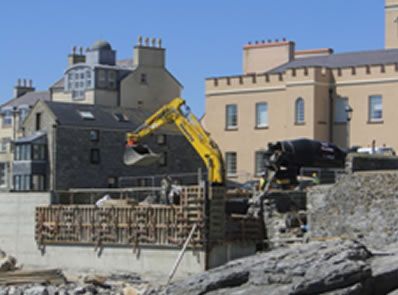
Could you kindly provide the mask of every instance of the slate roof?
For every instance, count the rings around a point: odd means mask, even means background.
[[[151,114],[149,112],[136,109],[128,108],[109,107],[100,105],[79,104],[45,101],[46,104],[55,116],[59,125],[70,126],[94,128],[123,129],[133,131],[145,121]],[[94,117],[94,119],[84,119],[80,113],[81,111],[86,112],[90,112]],[[127,121],[119,121],[115,116],[116,113],[124,115],[127,119]],[[173,132],[174,128],[170,126],[161,127],[163,130],[167,130]]]
[[[15,142],[16,143],[25,143],[32,142],[42,137],[47,134],[47,132],[42,130],[38,131],[37,131],[28,136],[16,139]]]
[[[268,71],[268,73],[280,73],[285,71],[290,68],[315,67],[340,68],[370,65],[384,65],[398,63],[398,49],[383,49],[385,50],[364,51],[344,53],[321,56],[316,56],[303,58],[299,58]]]
[[[27,105],[32,106],[40,99],[45,101],[49,101],[50,99],[50,95],[48,91],[36,91],[32,92],[29,92],[17,98],[14,98],[0,106],[3,107],[11,107],[23,105]]]

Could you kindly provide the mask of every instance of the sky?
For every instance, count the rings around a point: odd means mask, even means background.
[[[67,55],[71,53],[73,45],[89,48],[97,40],[107,40],[117,52],[117,59],[131,58],[139,36],[162,39],[162,47],[166,48],[166,67],[180,82],[184,87],[182,95],[196,116],[201,117],[205,111],[205,78],[242,74],[242,47],[250,41],[272,40],[285,38],[290,41],[294,41],[297,49],[333,48],[336,53],[355,51],[383,49],[384,45],[384,8],[385,0],[271,0],[203,0],[199,1],[179,0],[116,0],[112,1],[96,0],[70,0],[66,1],[42,0],[2,0],[0,8],[0,105],[12,98],[17,79],[32,79],[36,91],[45,90],[62,77],[67,65]]]

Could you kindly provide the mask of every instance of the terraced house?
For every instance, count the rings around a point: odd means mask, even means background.
[[[295,42],[285,40],[265,41],[257,41],[243,46],[243,74],[223,77],[214,77],[206,79],[206,114],[204,120],[205,126],[219,145],[225,156],[228,178],[241,181],[258,176],[262,169],[261,154],[269,142],[292,139],[303,137],[335,143],[342,147],[355,146],[369,146],[374,139],[377,145],[387,145],[398,149],[398,139],[393,132],[398,124],[398,119],[396,115],[398,86],[398,0],[387,0],[385,6],[385,49],[334,54],[332,49],[295,50]]]

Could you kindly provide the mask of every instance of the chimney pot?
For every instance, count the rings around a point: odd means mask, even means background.
[[[23,87],[26,87],[26,79],[23,79]]]
[[[286,38],[281,39],[284,41],[286,41]]]
[[[261,41],[263,45],[265,42],[264,40]]]
[[[256,39],[255,44],[258,44],[258,41]]]
[[[272,43],[273,42],[269,39],[268,38],[268,43]]]
[[[75,55],[76,50],[76,46],[73,46],[72,49],[72,54]]]
[[[156,40],[157,39],[153,38],[151,40],[151,46],[154,47],[155,47],[155,44]]]
[[[161,48],[162,42],[162,41],[159,37],[158,42],[158,47]]]
[[[280,41],[277,39],[275,39],[275,43],[278,43]]]
[[[17,79],[17,86],[20,87],[21,85],[21,79]]]
[[[32,88],[32,80],[30,78],[29,83],[29,87]]]
[[[138,45],[141,46],[142,44],[142,36],[139,36],[138,39]]]
[[[249,40],[248,45],[251,45],[251,42]]]
[[[149,42],[149,38],[147,37],[145,37],[144,43],[145,41],[145,46],[148,46]]]
[[[83,54],[83,49],[81,45],[79,48],[79,55],[82,56]]]

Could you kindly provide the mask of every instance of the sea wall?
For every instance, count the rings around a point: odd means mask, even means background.
[[[350,174],[341,175],[335,185],[314,187],[307,193],[307,199],[309,231],[312,238],[320,238],[342,236],[356,237],[369,247],[377,249],[387,245],[398,241],[398,171],[373,171],[371,172],[358,172]]]

